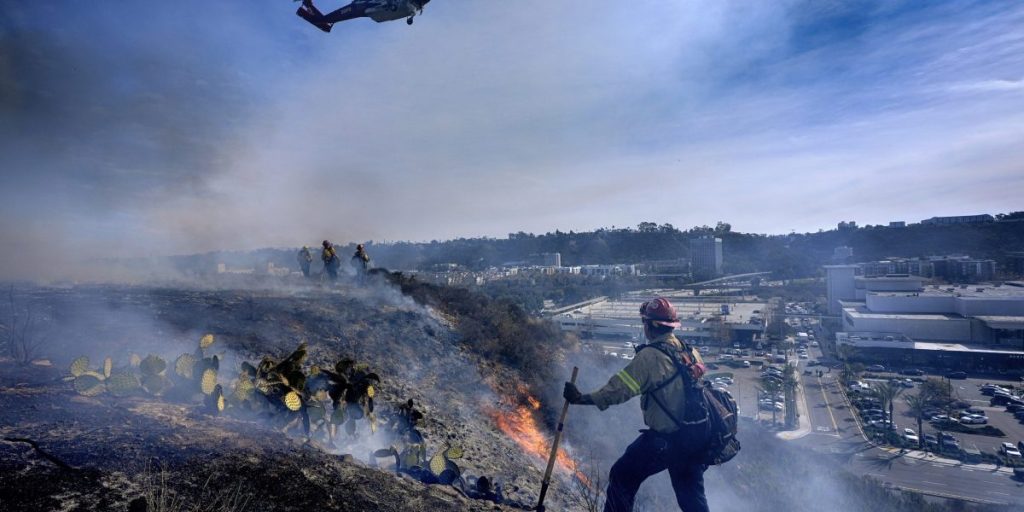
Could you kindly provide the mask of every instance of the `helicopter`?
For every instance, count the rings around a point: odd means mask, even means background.
[[[302,4],[297,11],[296,14],[323,31],[330,32],[334,24],[340,22],[362,17],[367,17],[377,22],[391,21],[405,18],[408,25],[412,25],[415,16],[422,13],[424,6],[431,0],[354,0],[350,3],[336,10],[324,14],[315,7],[312,0],[301,0]]]

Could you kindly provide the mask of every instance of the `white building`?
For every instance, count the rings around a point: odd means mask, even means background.
[[[842,310],[840,301],[856,299],[854,284],[857,269],[857,265],[825,265],[826,275],[828,312],[830,316],[839,316]]]

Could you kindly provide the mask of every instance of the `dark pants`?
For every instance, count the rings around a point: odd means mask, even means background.
[[[300,267],[304,277],[310,277],[310,263],[306,262],[300,264]]]
[[[694,451],[701,451],[707,435],[700,431],[696,436],[678,436],[684,442],[674,443],[666,436],[650,430],[645,430],[627,449],[610,470],[605,512],[632,512],[636,495],[642,482],[667,468],[679,507],[684,512],[708,512],[708,507],[704,490],[703,474],[707,466],[700,461],[700,454]]]

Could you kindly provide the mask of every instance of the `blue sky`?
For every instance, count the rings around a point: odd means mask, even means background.
[[[318,240],[424,240],[525,231],[582,230],[652,221],[684,227],[727,221],[741,231],[776,233],[825,229],[844,219],[866,224],[959,214],[1021,210],[1024,179],[1024,4],[1014,1],[640,1],[634,2],[433,0],[414,25],[353,20],[325,35],[294,16],[295,3],[281,2],[5,2],[0,9],[0,166],[0,245],[4,262],[34,260],[53,239],[67,240],[83,255],[182,253],[215,249],[297,245]]]

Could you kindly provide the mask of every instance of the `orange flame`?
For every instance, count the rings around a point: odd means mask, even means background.
[[[544,435],[538,427],[533,411],[539,409],[540,403],[536,398],[527,395],[528,406],[524,405],[516,405],[512,410],[493,410],[491,414],[498,428],[512,439],[528,453],[546,462],[550,455],[551,439]],[[556,457],[557,466],[561,469],[573,474],[585,484],[589,485],[588,479],[579,471],[576,463],[563,448],[559,448]]]

